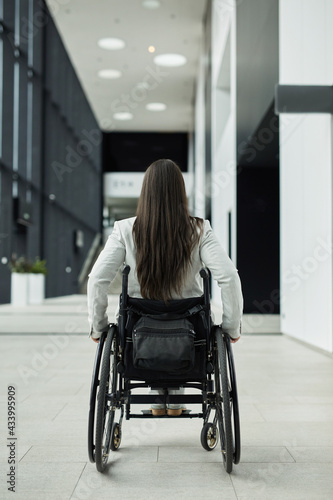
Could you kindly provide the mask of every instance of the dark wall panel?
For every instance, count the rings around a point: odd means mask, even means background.
[[[106,172],[144,172],[151,163],[162,158],[170,158],[178,164],[182,171],[187,171],[188,153],[188,134],[184,133],[120,132],[104,133],[103,160],[103,170]]]
[[[244,313],[279,313],[279,300],[277,296],[279,288],[279,168],[245,167],[240,170],[237,179],[237,266],[241,277],[244,297]]]
[[[0,302],[10,302],[10,273],[7,263],[13,256],[23,256],[32,259],[38,256],[47,260],[48,274],[46,282],[46,293],[48,297],[78,292],[77,278],[95,235],[101,231],[102,208],[101,187],[102,180],[101,157],[102,135],[52,18],[42,0],[4,0],[0,5],[0,52],[0,76],[2,80],[1,106],[0,189]],[[31,218],[29,227],[16,222],[14,206],[27,202]],[[84,233],[84,245],[80,248],[74,247],[74,234],[78,229]]]
[[[3,78],[2,115],[2,161],[5,166],[11,169],[12,167],[13,151],[13,113],[14,91],[14,66],[15,58],[13,48],[8,37],[8,32],[5,26],[2,28],[5,30],[1,35],[3,46]]]
[[[50,268],[47,284],[47,296],[62,295],[78,292],[77,278],[96,233],[100,232],[102,211],[101,186],[102,179],[101,158],[102,135],[60,37],[51,18],[46,26],[45,41],[45,57],[44,130],[49,132],[44,134],[44,207],[43,228],[44,232],[43,245],[44,255],[48,262],[54,263]],[[79,249],[74,246],[74,233],[79,230],[84,233],[84,247]]]
[[[279,4],[278,0],[252,0],[248,2],[237,2],[236,23],[236,49],[237,73],[236,77],[237,87],[237,143],[238,151],[242,148],[242,144],[248,141],[258,126],[271,103],[274,97],[275,84],[279,82],[279,51],[278,30]]]
[[[237,3],[236,22],[236,64],[237,154],[238,173],[237,178],[237,265],[242,281],[245,313],[279,313],[279,142],[279,119],[274,113],[274,99],[275,85],[279,79],[278,14],[278,0],[251,0],[251,2],[241,2]]]

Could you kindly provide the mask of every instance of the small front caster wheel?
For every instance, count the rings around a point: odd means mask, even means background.
[[[216,426],[211,423],[206,423],[203,427],[201,433],[201,443],[203,447],[206,451],[212,451],[216,446],[218,442],[218,431]]]
[[[117,451],[119,449],[121,442],[121,429],[119,423],[114,423],[112,428],[111,437],[110,449],[113,451]]]

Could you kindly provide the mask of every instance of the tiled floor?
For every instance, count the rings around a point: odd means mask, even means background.
[[[332,500],[333,493],[333,359],[283,336],[273,335],[246,335],[234,347],[241,412],[242,450],[241,462],[230,476],[224,472],[219,451],[205,452],[200,445],[200,433],[202,422],[197,419],[189,420],[154,419],[124,421],[122,445],[118,452],[111,455],[109,467],[104,475],[97,472],[87,455],[87,415],[91,375],[96,347],[87,337],[85,298],[77,296],[50,300],[40,307],[13,310],[8,306],[0,306],[0,328],[1,404],[0,499],[35,500],[133,499],[144,500],[184,499],[295,500]],[[8,454],[7,441],[7,385],[15,385],[17,402],[16,494],[7,491]]]

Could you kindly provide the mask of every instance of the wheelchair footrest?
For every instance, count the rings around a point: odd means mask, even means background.
[[[142,413],[138,414],[129,413],[126,417],[127,420],[134,418],[166,418],[173,419],[186,418],[190,419],[197,418],[203,418],[203,413],[191,413],[191,410],[187,410],[183,411],[181,415],[176,416],[168,415],[166,414],[157,416],[153,415],[151,411],[147,410],[141,410]]]
[[[152,415],[152,410],[141,410],[141,412],[145,415]],[[190,410],[186,409],[188,410],[183,410],[182,414],[179,416],[183,415],[188,414],[193,410]],[[169,415],[164,415],[167,416]],[[164,416],[163,414],[162,416]]]

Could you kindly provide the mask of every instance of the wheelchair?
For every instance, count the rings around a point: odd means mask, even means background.
[[[222,454],[222,462],[227,473],[232,473],[233,464],[239,464],[241,448],[239,412],[235,369],[230,338],[219,326],[212,324],[210,315],[209,270],[204,268],[200,272],[203,282],[204,294],[200,297],[172,300],[167,305],[162,301],[131,298],[128,294],[128,275],[131,267],[125,265],[122,272],[122,290],[119,303],[119,324],[110,324],[107,332],[103,333],[97,347],[92,377],[88,421],[88,452],[90,461],[95,464],[99,472],[105,472],[110,451],[116,452],[121,444],[123,416],[127,420],[134,418],[203,418],[203,424],[200,439],[204,450],[211,451],[215,449],[219,440]],[[153,416],[151,410],[142,410],[138,413],[132,412],[133,405],[154,404],[200,404],[201,412],[195,413],[187,409],[177,416],[162,415]],[[151,339],[155,342],[162,341],[162,350],[168,352],[168,345],[173,347],[171,354],[156,362],[141,353],[149,352]],[[144,324],[147,319],[160,326],[163,333],[154,337],[153,329],[148,330],[140,338],[138,324]],[[180,320],[191,326],[188,331],[175,334],[167,329],[163,330],[164,326]],[[138,394],[135,390],[144,388],[159,389],[158,394]],[[176,359],[170,360],[172,366],[167,364],[169,358],[174,357],[174,353],[183,350],[185,354],[180,361]],[[174,389],[185,388],[184,394],[171,394]]]

